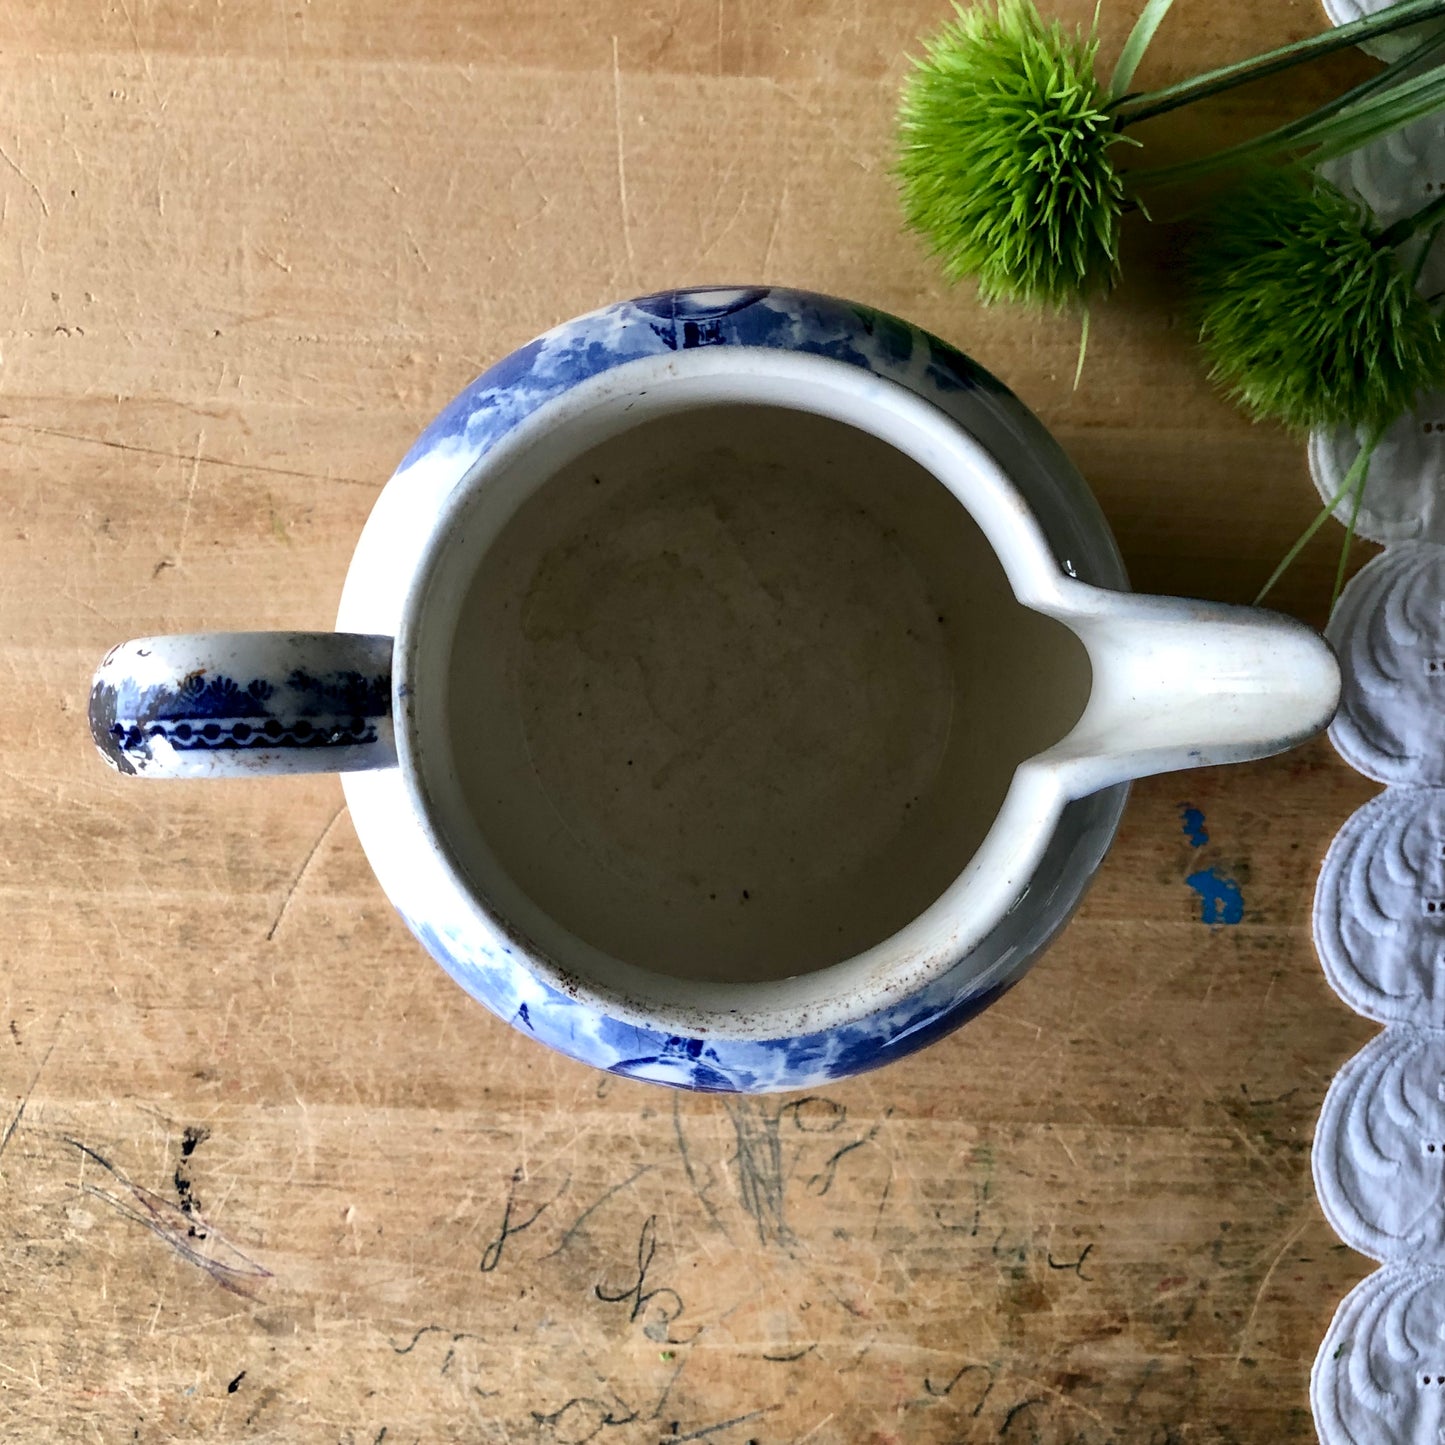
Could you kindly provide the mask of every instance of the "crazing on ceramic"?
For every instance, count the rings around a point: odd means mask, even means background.
[[[145,640],[115,650],[102,670],[97,740],[113,763],[142,761],[150,775],[181,775],[202,754],[215,772],[238,771],[258,756],[265,768],[340,769],[355,828],[382,886],[425,948],[474,996],[505,1021],[562,1053],[616,1073],[692,1090],[753,1091],[810,1087],[886,1063],[947,1034],[1014,984],[1075,908],[1115,831],[1129,779],[1153,771],[1266,756],[1324,727],[1337,701],[1338,675],[1328,648],[1304,627],[1267,613],[1131,595],[1111,534],[1086,487],[1040,424],[1007,390],[952,347],[885,313],[810,293],[755,287],[667,292],[612,306],[558,327],[505,359],[466,389],[420,437],[379,499],[353,556],[337,623],[348,647],[377,649],[393,638],[391,718],[344,707],[332,714],[334,746],[312,744],[277,687],[293,678],[295,661],[240,667],[227,635]],[[693,988],[617,964],[615,983],[581,976],[522,936],[463,877],[428,817],[416,754],[423,704],[413,687],[428,585],[467,499],[556,438],[625,425],[624,410],[740,401],[813,410],[867,430],[909,454],[961,495],[1002,561],[1019,601],[1070,625],[1088,648],[1094,682],[1082,718],[1061,744],[1021,766],[994,827],[958,882],[917,922],[857,959],[774,984]],[[193,717],[146,711],[167,666],[173,677],[225,675],[239,687],[217,689],[214,737]],[[251,714],[233,710],[242,694],[280,727],[267,751],[251,750]],[[297,644],[333,650],[329,672],[348,671],[337,638],[318,634]],[[170,722],[192,728],[181,750],[148,729]],[[356,668],[372,685],[385,669]]]

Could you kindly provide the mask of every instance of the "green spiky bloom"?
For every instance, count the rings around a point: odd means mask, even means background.
[[[952,278],[977,277],[983,300],[1010,299],[1062,307],[1112,287],[1118,272],[1118,233],[1124,187],[1108,152],[1120,137],[1108,110],[1110,94],[1094,73],[1098,42],[1095,32],[1067,34],[1058,22],[1045,23],[1031,0],[1000,0],[966,9],[956,5],[957,17],[929,40],[904,88],[900,113],[901,155],[898,167],[907,222],[927,239]]]
[[[1409,408],[1418,391],[1445,381],[1445,341],[1438,321],[1396,246],[1410,230],[1376,231],[1363,207],[1326,181],[1299,168],[1264,172],[1219,199],[1191,259],[1191,281],[1198,303],[1201,342],[1212,364],[1212,375],[1255,419],[1272,418],[1298,429],[1347,425],[1378,430]]]

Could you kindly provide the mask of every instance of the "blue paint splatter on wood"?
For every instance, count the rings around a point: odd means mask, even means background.
[[[1206,845],[1209,840],[1203,812],[1184,803],[1180,808],[1183,831],[1191,845],[1197,848]]]
[[[1186,884],[1200,895],[1201,903],[1201,921],[1208,925],[1219,924],[1235,925],[1242,921],[1244,910],[1243,898],[1238,884],[1234,880],[1221,877],[1213,867],[1195,871],[1186,877]]]

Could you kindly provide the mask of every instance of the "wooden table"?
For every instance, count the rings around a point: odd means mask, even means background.
[[[1372,790],[1320,742],[1271,763],[1147,782],[1082,913],[1036,972],[995,1010],[922,1056],[808,1099],[686,1097],[596,1074],[527,1043],[470,1002],[413,943],[372,881],[333,778],[147,787],[113,777],[92,754],[85,719],[90,670],[111,642],[148,631],[329,625],[350,550],[379,487],[421,426],[473,373],[549,324],[625,294],[717,277],[809,285],[902,312],[963,345],[1040,411],[1098,490],[1140,586],[1245,601],[1315,508],[1300,441],[1243,422],[1203,381],[1176,295],[1143,275],[1171,240],[1131,242],[1134,284],[1096,316],[1083,384],[1071,389],[1078,321],[981,308],[901,233],[890,176],[891,116],[905,53],[943,7],[827,0],[347,3],[18,0],[0,18],[0,617],[0,1439],[715,1443],[1308,1441],[1307,1369],[1337,1301],[1367,1269],[1324,1225],[1309,1182],[1310,1131],[1330,1075],[1373,1033],[1326,989],[1307,932],[1313,880],[1327,841]],[[1319,28],[1315,5],[1179,4],[1140,79],[1156,82]],[[1370,68],[1356,55],[1222,108],[1223,126],[1251,127]],[[1279,591],[1281,604],[1320,622],[1338,534],[1322,538]],[[1244,921],[1210,927],[1185,876],[1209,867],[1241,887]],[[1133,7],[1110,5],[1104,47],[1112,55]],[[1186,837],[1184,804],[1203,812],[1208,843]],[[1066,19],[1087,18],[1092,0],[1057,0]]]

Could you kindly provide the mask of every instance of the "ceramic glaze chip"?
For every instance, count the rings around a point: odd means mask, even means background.
[[[1343,759],[1368,777],[1387,783],[1445,784],[1445,599],[1445,547],[1430,543],[1405,543],[1390,548],[1365,566],[1346,588],[1326,633],[1341,660],[1343,697],[1328,734]]]
[[[1316,1192],[1325,1215],[1343,1242],[1376,1261],[1445,1263],[1445,1033],[1397,1026],[1384,1031],[1340,1070],[1328,1092],[1315,1133],[1312,1156]]]

